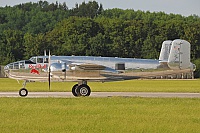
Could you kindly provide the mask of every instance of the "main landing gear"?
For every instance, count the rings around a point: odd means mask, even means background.
[[[89,96],[91,92],[91,90],[89,86],[87,85],[87,81],[83,80],[85,81],[82,81],[77,84],[75,84],[72,88],[72,94],[77,97],[80,96]]]

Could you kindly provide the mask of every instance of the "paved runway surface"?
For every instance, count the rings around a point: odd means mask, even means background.
[[[90,96],[91,97],[118,97],[116,96],[125,97],[151,97],[170,98],[200,98],[200,93],[169,93],[151,92],[92,92]],[[55,97],[72,98],[74,97],[71,92],[29,92],[28,96],[26,96],[30,98],[45,97]],[[0,97],[20,97],[18,93],[19,92],[0,92]]]

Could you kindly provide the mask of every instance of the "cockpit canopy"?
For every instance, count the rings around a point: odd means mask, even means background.
[[[31,57],[29,60],[35,63],[48,63],[48,59],[49,61],[48,57]]]

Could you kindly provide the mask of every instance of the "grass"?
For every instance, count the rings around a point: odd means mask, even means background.
[[[118,92],[116,91],[122,92],[120,91],[127,92],[194,92],[199,93],[200,91],[200,80],[132,80],[128,81],[108,82],[104,83],[94,82],[89,82],[89,86],[91,87],[92,91],[100,92],[101,91],[107,91],[114,92],[112,91]],[[18,91],[21,87],[22,89],[22,81],[20,81],[20,84],[15,80],[5,78],[1,78],[3,79],[0,79],[0,91]],[[71,91],[72,86],[77,83],[75,82],[52,82],[51,85],[51,91]],[[27,83],[27,84],[26,88],[30,91],[48,91],[48,83],[46,82],[35,82],[31,83]]]
[[[122,132],[127,133],[131,132],[166,133],[174,133],[172,132],[181,133],[196,133],[200,131],[200,99],[194,98],[148,98],[126,97],[112,97],[102,98],[81,97],[77,98],[0,98],[0,129],[2,133],[19,132],[21,133],[26,132],[44,132],[77,133],[81,132],[82,133],[90,132],[95,133]],[[200,80],[133,80],[131,81],[127,81],[103,83],[89,83],[93,91],[124,91],[131,92],[129,91],[166,92],[200,92]],[[0,91],[17,91],[23,86],[21,81],[19,85],[16,80],[6,79],[0,79]],[[76,83],[70,82],[53,82],[51,91],[71,91],[71,87]],[[48,83],[35,82],[33,83],[27,84],[27,88],[31,91],[48,91]]]
[[[80,132],[84,133],[89,132],[96,133],[125,132],[129,133],[129,132],[168,133],[172,132],[181,133],[196,133],[200,131],[200,99],[189,99],[167,98],[162,99],[160,98],[127,98],[121,97],[99,98],[91,98],[89,97],[85,98],[80,98],[11,98],[0,98],[0,128],[2,133],[19,132],[58,132],[76,133]]]

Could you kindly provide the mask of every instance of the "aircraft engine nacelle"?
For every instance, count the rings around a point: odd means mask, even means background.
[[[170,69],[188,69],[190,68],[191,70],[190,55],[190,43],[184,40],[179,39],[172,41],[172,44],[168,60],[168,65]]]
[[[52,63],[50,68],[52,72],[53,71],[62,71],[63,72],[67,70],[68,69],[69,69],[66,64],[67,63]]]

